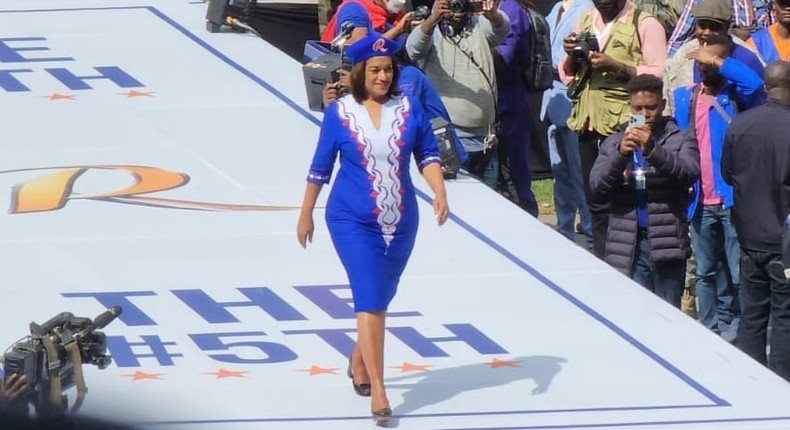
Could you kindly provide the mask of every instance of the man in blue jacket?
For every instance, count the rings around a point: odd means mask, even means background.
[[[706,327],[719,334],[736,332],[740,314],[738,303],[740,249],[730,213],[733,202],[732,188],[722,178],[720,165],[725,133],[729,123],[738,112],[762,104],[765,97],[762,78],[749,67],[732,57],[732,43],[725,35],[709,36],[701,47],[687,55],[698,63],[702,82],[691,86],[676,89],[674,93],[676,121],[681,128],[689,130],[696,137],[700,154],[700,180],[694,185],[694,194],[688,212],[692,244],[697,260],[695,289],[698,299],[698,319]],[[723,254],[731,285],[722,284],[717,288],[716,275],[719,268]]]

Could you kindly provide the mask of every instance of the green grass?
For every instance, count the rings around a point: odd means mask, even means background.
[[[543,179],[541,180],[536,180],[532,182],[532,190],[535,195],[538,205],[540,214],[554,214],[553,187],[553,179]]]

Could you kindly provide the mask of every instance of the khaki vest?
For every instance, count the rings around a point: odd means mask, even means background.
[[[587,84],[577,99],[573,100],[573,107],[567,123],[568,127],[578,133],[591,129],[604,136],[614,134],[616,127],[626,122],[631,115],[628,105],[628,95],[626,85],[629,79],[618,71],[593,71]],[[641,48],[636,26],[634,22],[634,13],[637,7],[631,6],[624,23],[617,21],[613,25],[605,46],[602,47],[602,52],[616,60],[629,66],[635,67],[642,62]],[[594,33],[592,20],[589,13],[582,18],[579,30]],[[649,15],[640,11],[638,18],[640,22]]]

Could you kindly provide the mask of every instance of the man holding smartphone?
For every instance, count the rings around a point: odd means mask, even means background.
[[[593,251],[597,257],[604,258],[609,207],[605,202],[596,201],[591,194],[588,181],[590,171],[596,160],[601,142],[616,131],[629,117],[626,86],[628,81],[636,75],[649,73],[659,77],[663,76],[667,55],[665,30],[656,18],[641,11],[633,1],[623,0],[592,0],[594,8],[584,13],[571,34],[563,39],[563,47],[566,54],[558,66],[559,79],[569,87],[568,93],[573,105],[566,125],[579,135],[579,153],[588,206],[591,214]]]
[[[690,254],[685,212],[689,202],[689,188],[700,175],[699,154],[694,136],[681,130],[672,118],[662,116],[665,104],[662,79],[649,74],[641,74],[632,79],[627,86],[631,116],[629,123],[603,142],[590,175],[590,187],[594,198],[610,203],[609,224],[605,246],[605,261],[679,309],[684,284],[686,260]]]

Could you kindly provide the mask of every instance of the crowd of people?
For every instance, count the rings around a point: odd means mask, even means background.
[[[788,279],[787,231],[790,223],[790,125],[790,0],[775,0],[766,7],[742,0],[686,0],[670,26],[663,11],[644,6],[641,0],[560,0],[547,16],[554,84],[543,94],[543,106],[530,106],[536,44],[534,6],[527,0],[434,0],[429,14],[416,18],[402,0],[343,0],[322,38],[329,41],[338,34],[338,21],[355,26],[345,48],[356,66],[324,90],[325,119],[310,174],[297,236],[304,247],[313,235],[312,211],[321,185],[329,182],[336,157],[340,154],[341,168],[327,207],[327,220],[333,239],[340,231],[355,241],[335,241],[336,249],[349,276],[360,332],[347,372],[358,395],[371,396],[373,417],[384,421],[391,413],[382,380],[384,315],[413,246],[417,225],[408,162],[413,155],[435,194],[434,207],[440,225],[449,212],[435,143],[429,120],[438,116],[450,122],[466,171],[493,188],[516,190],[508,195],[529,214],[538,216],[528,160],[531,137],[530,113],[536,109],[547,119],[558,231],[572,240],[577,232],[585,234],[589,251],[672,305],[695,314],[700,323],[790,381],[790,286]],[[353,95],[341,96],[341,88],[351,88]]]

